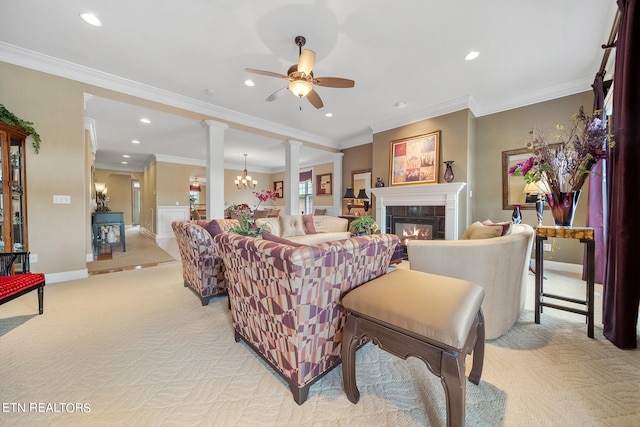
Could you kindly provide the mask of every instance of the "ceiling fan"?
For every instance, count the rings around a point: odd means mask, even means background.
[[[302,50],[306,42],[305,36],[296,36],[294,40],[299,49],[299,62],[288,68],[287,75],[273,72],[247,68],[244,70],[247,72],[289,80],[289,85],[278,90],[268,97],[265,101],[270,102],[280,98],[288,89],[299,98],[306,97],[313,106],[318,109],[323,107],[323,103],[320,97],[313,87],[313,85],[337,88],[349,88],[354,87],[355,83],[353,80],[333,77],[314,77],[312,69],[314,65],[316,55],[314,51],[308,49]]]

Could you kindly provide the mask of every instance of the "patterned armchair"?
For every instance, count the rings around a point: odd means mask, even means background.
[[[345,313],[339,301],[346,292],[385,273],[398,241],[397,236],[387,234],[357,237],[309,246],[296,246],[222,232],[213,238],[227,268],[226,275],[236,341],[244,340],[286,380],[297,403],[302,404],[307,398],[310,386],[328,371],[339,364]]]
[[[199,297],[203,306],[207,306],[211,297],[226,294],[225,268],[221,258],[217,255],[217,251],[213,242],[213,235],[223,232],[227,232],[230,228],[239,224],[237,220],[229,219],[212,220],[174,221],[172,226],[177,242],[182,261],[184,285],[190,287]]]

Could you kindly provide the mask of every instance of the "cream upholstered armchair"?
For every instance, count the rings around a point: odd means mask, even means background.
[[[483,287],[486,293],[482,306],[484,315],[486,339],[494,339],[505,333],[518,319],[524,307],[528,272],[533,241],[534,231],[531,226],[525,224],[511,225],[510,233],[502,236],[497,232],[498,237],[463,240],[425,240],[409,241],[408,246],[409,267],[414,270],[472,281]],[[481,230],[475,230],[475,234],[489,235],[489,227],[485,227]]]

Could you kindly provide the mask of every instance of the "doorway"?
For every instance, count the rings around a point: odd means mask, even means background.
[[[140,182],[136,180],[132,180],[132,226],[140,226],[140,211],[141,207],[140,198],[141,197],[140,192]]]

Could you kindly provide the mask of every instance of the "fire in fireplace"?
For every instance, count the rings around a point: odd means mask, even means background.
[[[429,240],[433,239],[432,234],[432,225],[412,223],[396,223],[396,230],[395,234],[400,238],[403,245],[406,245],[409,240]]]

